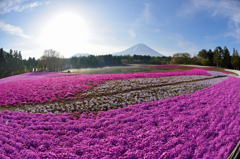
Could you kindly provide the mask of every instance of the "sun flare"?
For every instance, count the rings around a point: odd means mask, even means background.
[[[51,19],[49,23],[47,23],[43,30],[43,33],[41,34],[41,38],[40,38],[42,43],[52,47],[59,48],[67,48],[78,45],[81,43],[88,41],[90,37],[90,34],[87,25],[84,20],[79,16],[78,15],[73,13],[66,12],[64,13],[58,14],[58,15]]]

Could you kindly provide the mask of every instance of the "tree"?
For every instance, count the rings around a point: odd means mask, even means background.
[[[99,67],[105,66],[105,62],[102,56],[98,56],[96,57],[98,66],[101,66]]]
[[[18,56],[20,60],[22,60],[22,56],[21,51],[19,51],[19,55]]]
[[[21,53],[21,51],[19,54],[17,50],[14,50],[13,58],[12,65],[13,68],[12,71],[16,72],[13,74],[18,73],[19,73],[23,71],[24,67],[22,60]]]
[[[71,56],[70,62],[73,68],[78,68],[77,65],[78,57],[74,56],[72,58]]]
[[[6,70],[6,62],[5,57],[3,52],[3,48],[1,48],[0,51],[0,79],[2,76],[3,78]]]
[[[168,61],[165,59],[164,58],[161,62],[161,64],[168,64]]]
[[[44,52],[42,56],[41,55],[40,60],[43,64],[49,71],[56,71],[60,68],[62,68],[62,63],[63,65],[62,58],[63,58],[60,54],[60,53],[54,50],[50,49],[46,50],[44,50]]]
[[[226,46],[225,45],[223,52],[223,56],[222,63],[224,67],[229,68],[231,67],[231,58],[230,53]]]
[[[153,59],[149,62],[152,64],[161,64],[161,62],[157,57],[153,57]]]
[[[234,69],[238,69],[239,67],[240,62],[239,55],[237,51],[237,49],[236,51],[234,47],[233,49],[233,53],[231,61],[231,63]]]
[[[235,48],[233,48],[233,54],[231,59],[231,63],[234,69],[236,69],[236,55]]]
[[[198,56],[194,55],[192,59],[192,64],[199,65],[201,65],[201,60]]]
[[[19,56],[17,55],[19,55],[17,50],[14,50],[13,57],[14,59],[18,59]]]
[[[239,70],[240,66],[240,57],[237,50],[236,51],[236,69]]]
[[[207,53],[206,49],[202,49],[198,54],[198,58],[199,57],[202,59],[206,59],[207,57]]]
[[[90,55],[89,57],[88,55],[88,61],[90,62],[87,64],[91,66],[89,67],[96,67],[97,65],[97,61],[95,56],[94,55]]]
[[[191,55],[188,53],[183,53],[181,59],[182,63],[185,64],[189,64],[190,63]]]
[[[218,48],[219,47],[216,47],[213,54],[213,63],[217,65],[218,68],[219,65],[219,63],[221,68],[221,54]]]
[[[208,64],[212,66],[213,64],[213,56],[214,54],[210,48],[207,53],[207,57],[209,60],[210,64]]]
[[[61,55],[60,58],[57,63],[58,63],[59,68],[60,67],[62,73],[63,67],[63,66],[66,60],[65,61],[64,56]]]
[[[187,64],[191,63],[191,55],[188,53],[176,53],[178,54],[174,54],[172,60],[171,58],[171,63],[178,64]]]
[[[3,50],[3,48],[1,48],[0,51],[0,78],[1,78],[17,74],[25,72],[24,71],[24,63],[26,63],[26,60],[22,60],[21,52],[19,50],[19,54],[17,50],[14,50],[14,53],[12,49],[11,48],[9,53],[8,53]]]
[[[207,59],[203,59],[201,60],[201,64],[205,66],[208,65],[210,65],[210,61],[208,57]]]
[[[13,55],[13,52],[11,48],[9,54],[12,55]]]
[[[14,68],[14,64],[13,66],[14,60],[13,55],[9,53],[10,54],[7,53],[5,57],[6,61],[6,75],[4,76],[9,76],[13,74]],[[11,53],[11,48],[10,51]]]
[[[217,47],[218,53],[219,58],[218,56],[219,59],[220,68],[222,66],[223,56],[223,49],[219,46]]]

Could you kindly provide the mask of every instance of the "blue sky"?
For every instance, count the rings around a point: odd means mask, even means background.
[[[42,55],[45,49],[53,49],[58,51],[65,57],[69,57],[76,53],[91,53],[96,55],[114,53],[122,51],[138,43],[143,43],[162,54],[166,56],[171,56],[175,53],[182,52],[187,52],[194,56],[202,49],[213,49],[218,46],[222,47],[227,46],[231,53],[234,48],[240,51],[240,1],[238,0],[33,0],[0,0],[0,47],[7,51],[10,49],[21,51],[23,58],[33,57],[38,58]]]

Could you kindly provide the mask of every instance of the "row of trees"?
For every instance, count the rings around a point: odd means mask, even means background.
[[[195,59],[192,59],[190,54],[188,53],[178,53],[174,54],[170,62],[172,64],[192,64],[194,60]]]
[[[233,54],[231,59],[231,63],[233,68],[239,70],[240,66],[240,58],[239,54],[237,50],[233,49]]]
[[[156,64],[170,64],[168,63],[177,64],[195,64],[209,66],[213,66],[238,69],[240,68],[240,59],[239,54],[237,50],[233,49],[233,53],[231,57],[229,49],[225,46],[223,50],[219,45],[213,52],[210,48],[209,50],[203,49],[199,51],[198,55],[193,57],[188,53],[178,53],[168,57],[156,57],[137,55],[132,56],[128,55],[121,56],[103,55],[97,56],[91,55],[87,57],[73,57],[69,59],[65,59],[60,53],[52,49],[46,50],[44,52],[40,59],[31,58],[30,56],[28,60],[22,59],[21,51],[12,50],[8,53],[1,48],[0,51],[0,78],[6,77],[15,74],[32,71],[34,68],[38,68],[38,71],[59,71],[70,67],[77,68],[84,68],[95,67],[112,66],[123,65],[124,63],[135,64],[133,63]]]
[[[223,50],[219,45],[218,48],[217,46],[213,52],[212,51],[210,48],[209,51],[204,50],[206,49],[201,50],[198,54],[198,58],[201,59],[197,62],[199,63],[203,64],[201,65],[214,66],[228,68],[230,68],[239,69],[240,65],[240,60],[239,56],[238,51],[233,48],[233,53],[231,57],[230,52],[226,46],[225,46]]]
[[[42,56],[38,59],[37,60],[33,57],[34,58],[29,57],[28,60],[24,59],[24,61],[22,58],[21,51],[14,50],[13,52],[11,48],[9,53],[8,53],[3,50],[1,47],[0,52],[0,78],[6,77],[26,72],[30,72],[34,70],[43,71],[57,71],[61,70],[62,71],[64,65],[66,65],[67,61],[60,53],[56,51],[51,49],[47,50],[45,50]]]
[[[95,67],[112,66],[121,65],[121,58],[117,56],[107,55],[103,55],[97,56],[91,55],[86,57],[84,56],[77,57],[75,56],[71,58],[70,59],[69,64],[71,64],[73,68],[84,68]]]
[[[230,52],[226,46],[225,46],[223,50],[220,46],[216,47],[213,53],[211,49],[209,49],[209,51],[207,51],[204,49],[199,52],[198,55],[199,60],[198,63],[201,63],[203,65],[213,66],[215,65],[219,67],[223,67],[230,68],[231,66],[231,59]]]
[[[27,72],[32,70],[33,68],[37,68],[38,67],[39,59],[37,61],[34,56],[33,58],[31,57],[29,57],[28,60],[24,59],[22,60],[24,65]]]
[[[39,71],[59,71],[70,67],[75,68],[85,68],[94,67],[113,66],[117,66],[122,65],[125,63],[133,64],[137,63],[152,64],[167,64],[171,61],[171,57],[156,57],[137,55],[132,56],[128,55],[120,56],[105,55],[101,55],[97,56],[91,55],[87,57],[73,57],[69,59],[65,59],[60,53],[56,51],[51,49],[45,50],[42,56],[38,59],[33,58],[29,57],[28,60],[22,60],[22,56],[20,51],[14,51],[10,50],[10,54],[1,49],[0,60],[0,68],[1,78],[21,73],[33,71],[33,67]]]
[[[129,60],[129,63],[137,63],[152,64],[168,64],[171,60],[171,56],[167,57],[163,56],[164,57],[154,57],[147,55],[135,55],[131,56],[127,56]],[[123,59],[124,59],[127,57],[125,56],[119,56]]]
[[[24,71],[24,65],[22,61],[22,58],[21,51],[14,50],[14,52],[11,48],[9,53],[6,53],[1,47],[0,52],[0,78],[6,77],[11,75],[16,74],[23,73]]]
[[[203,50],[199,51],[198,55],[191,58],[191,55],[188,53],[180,53],[174,54],[172,59],[171,62],[171,63],[176,64],[194,64],[208,66],[215,66],[219,67],[230,68],[239,69],[240,67],[240,59],[238,51],[233,48],[233,53],[231,57],[230,52],[226,46],[225,46],[223,50],[220,46],[217,46],[213,52],[210,48],[208,51],[205,49],[201,49]]]
[[[131,56],[129,55],[119,56],[105,55],[93,56],[95,55],[91,55],[86,57],[85,56],[75,57],[70,58],[69,63],[70,64],[74,67],[72,68],[84,68],[95,67],[112,66],[116,66],[123,65],[123,63],[134,64],[138,63],[151,64],[167,64],[170,62],[171,58],[172,57],[154,57],[142,55],[135,55]]]

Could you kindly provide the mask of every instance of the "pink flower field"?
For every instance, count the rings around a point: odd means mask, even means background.
[[[92,114],[73,115],[69,113],[58,114],[46,113],[48,114],[14,112],[6,111],[0,112],[0,158],[57,158],[132,158],[160,158],[164,159],[171,158],[210,158],[223,159],[227,158],[240,139],[240,123],[239,119],[240,109],[240,97],[239,93],[240,79],[233,77],[229,77],[229,79],[202,90],[190,94],[177,96],[172,98],[130,106],[123,108],[111,110],[104,112],[100,111],[96,116]],[[77,79],[81,77],[88,77],[80,75],[81,76],[69,76]],[[90,75],[92,79],[103,76],[96,76]],[[114,75],[113,79],[121,77]],[[55,77],[60,79],[62,77]]]
[[[74,74],[64,73],[50,72],[42,73],[37,72],[33,73],[26,73],[19,75],[12,76],[1,79],[0,80],[0,84],[14,81],[25,80],[34,79],[43,78],[50,77],[65,76],[73,75]]]
[[[34,73],[33,75],[29,74],[18,75],[14,77],[9,77],[10,81],[6,83],[6,79],[0,79],[0,95],[0,106],[14,105],[35,104],[49,102],[66,99],[75,99],[79,97],[81,93],[85,92],[94,87],[98,85],[103,83],[108,80],[114,80],[136,78],[159,77],[173,76],[188,75],[209,75],[206,70],[198,69],[192,69],[192,70],[180,72],[169,72],[163,73],[159,72],[145,73],[134,73],[112,74],[106,74],[88,75],[72,74],[50,73],[46,75],[42,73],[42,76],[38,75]]]

